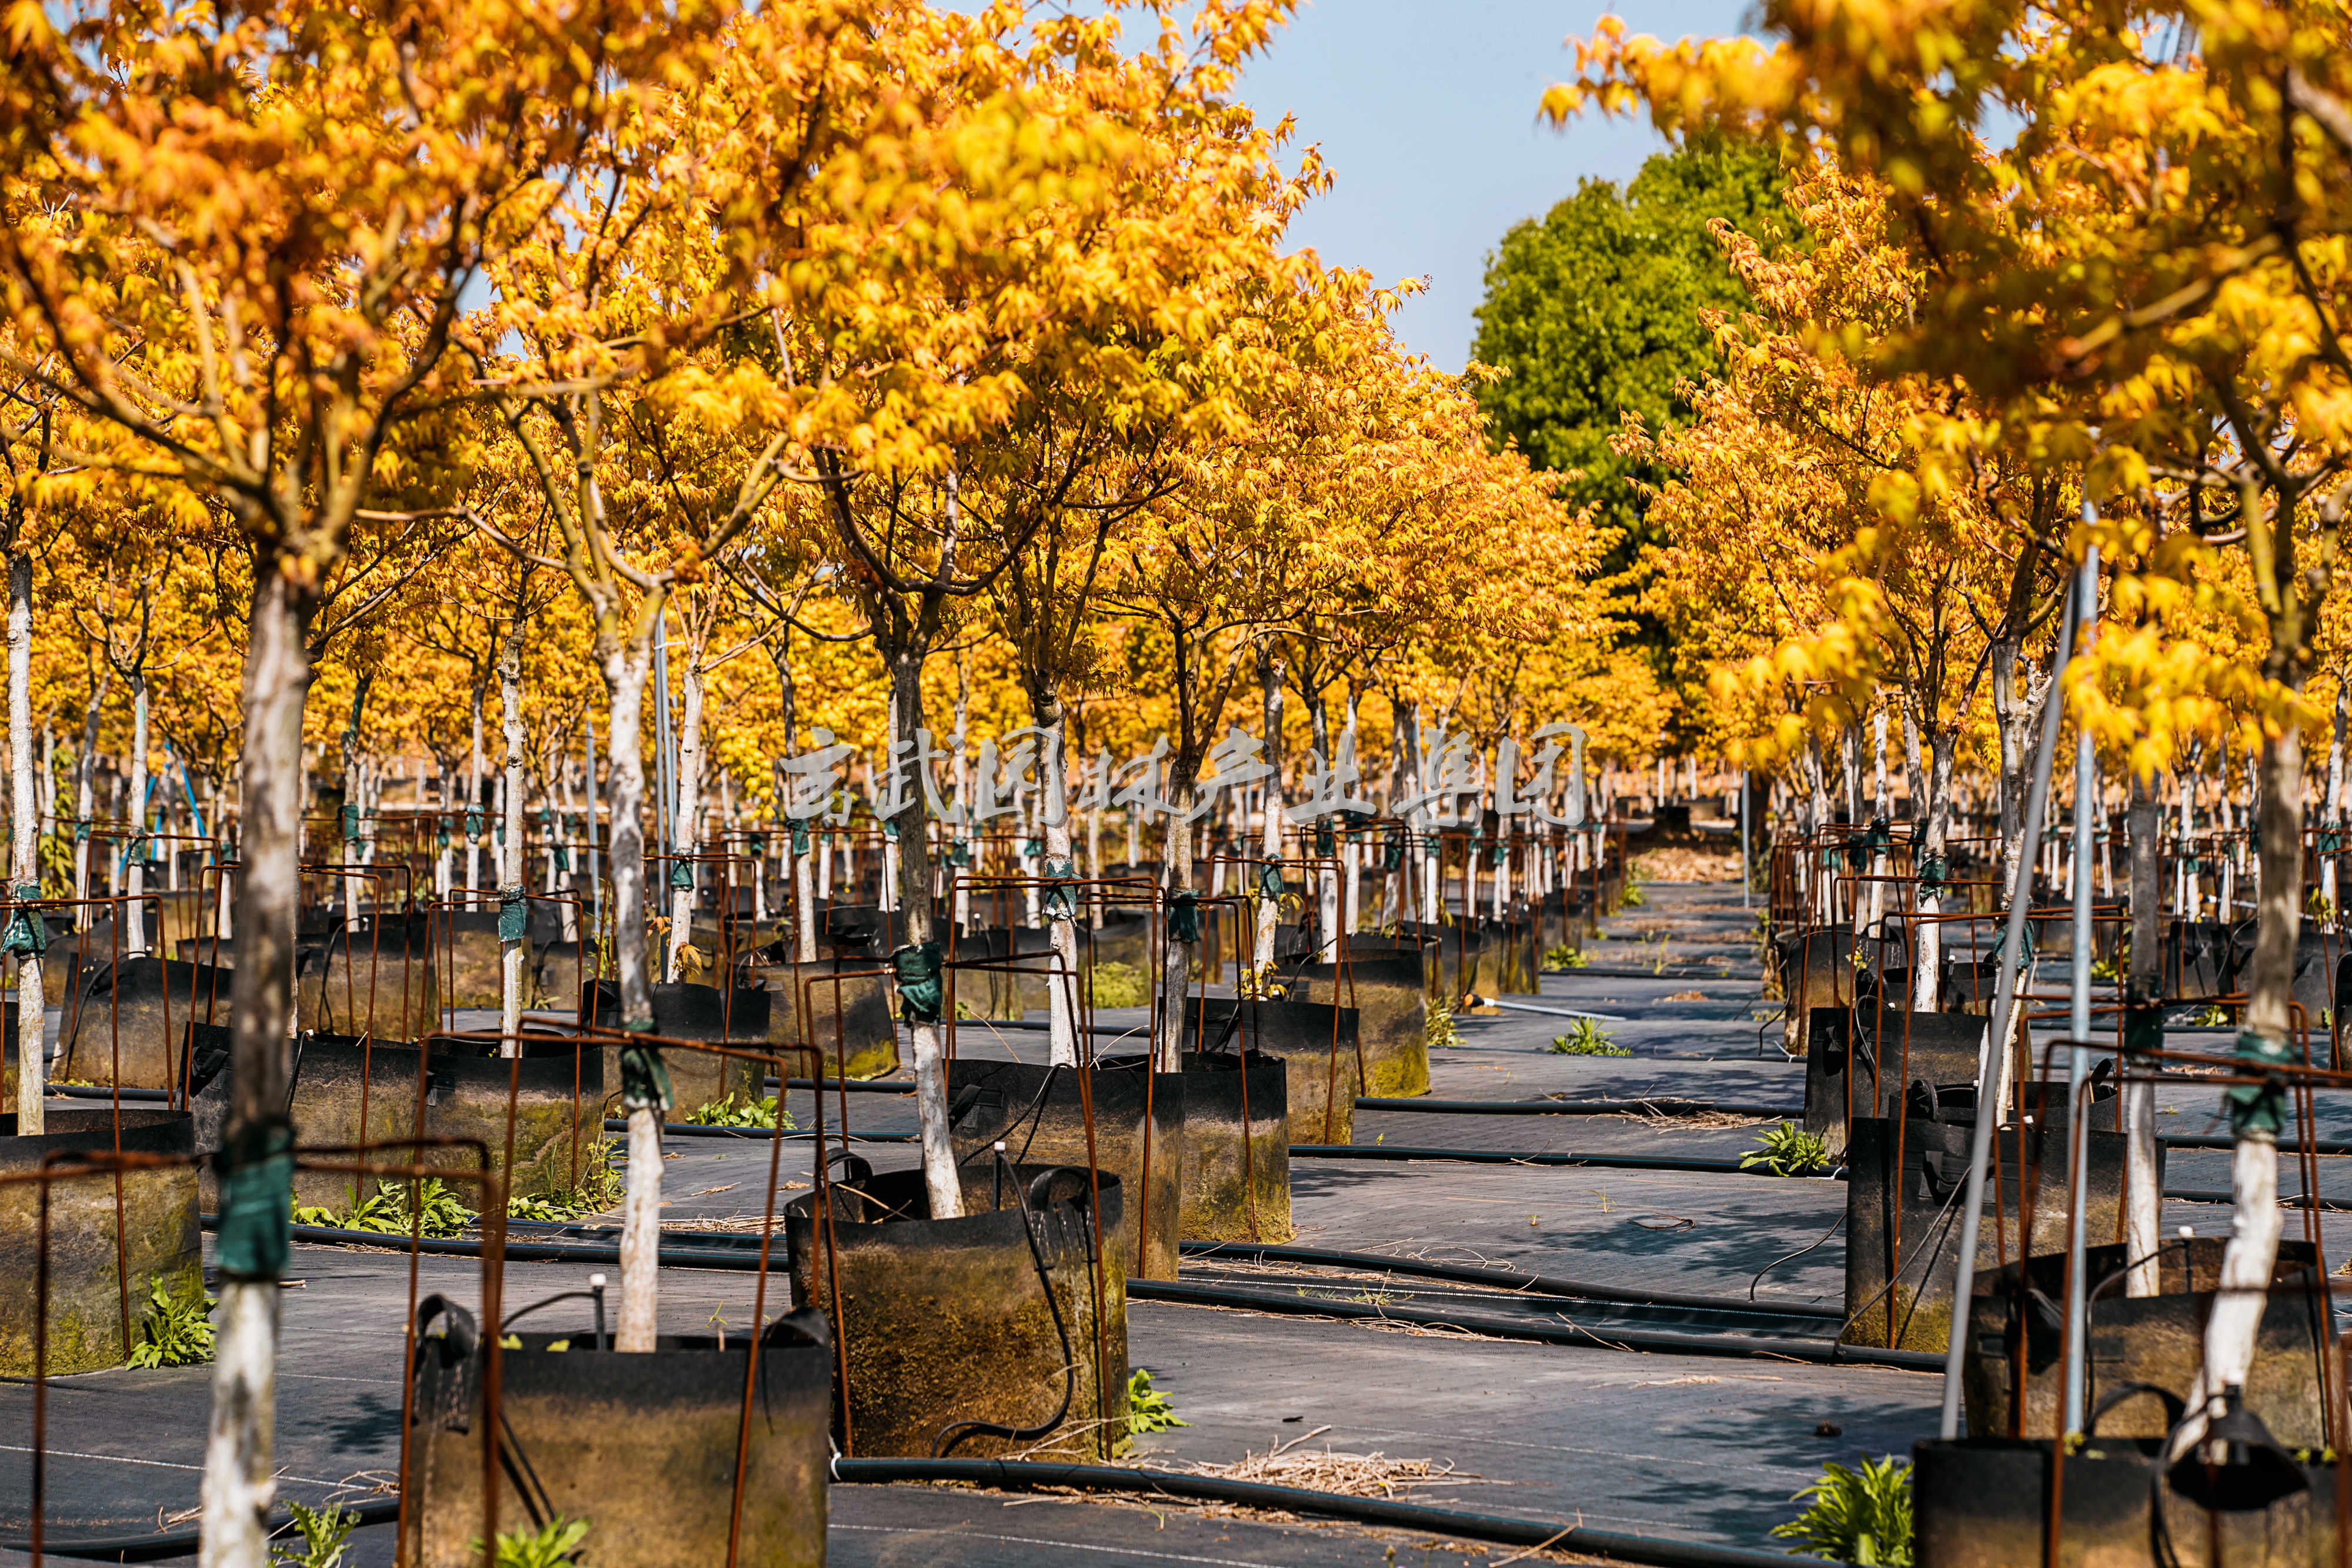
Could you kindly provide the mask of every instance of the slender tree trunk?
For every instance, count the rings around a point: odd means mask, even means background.
[[[650,1032],[654,1023],[646,948],[647,919],[643,818],[646,788],[642,747],[643,705],[652,651],[641,638],[636,645],[608,647],[602,657],[611,706],[611,872],[614,913],[614,940],[623,1027],[633,1032]],[[662,1106],[651,1099],[625,1099],[628,1145],[621,1249],[622,1295],[615,1350],[649,1353],[656,1346],[658,1301],[657,1248],[662,1182]]]
[[[32,560],[20,548],[8,552],[8,695],[12,790],[11,856],[15,897],[23,902],[41,897],[30,701]],[[17,963],[18,1056],[17,1134],[25,1137],[45,1133],[46,1054],[45,1004],[40,958],[26,954]],[[39,921],[38,911],[26,911],[22,918]]]
[[[2155,1086],[2150,1081],[2126,1082],[2123,1089],[2122,1121],[2126,1139],[2126,1254],[2135,1263],[2126,1280],[2126,1295],[2146,1296],[2160,1293],[2156,1251],[2160,1244],[2160,1192],[2158,1179]],[[2151,998],[2161,995],[2163,961],[2159,838],[2161,810],[2153,778],[2132,778],[2128,817],[2131,925],[2128,994]]]
[[[1260,850],[1265,862],[1278,862],[1282,848],[1282,723],[1285,694],[1282,683],[1283,661],[1271,657],[1262,645],[1257,653],[1265,732],[1265,756],[1270,770],[1263,781]],[[1261,984],[1272,969],[1279,913],[1279,900],[1263,895],[1261,889],[1250,890],[1257,899],[1253,965]]]
[[[1066,715],[1057,692],[1032,690],[1033,722],[1049,737],[1040,754],[1038,812],[1045,854],[1041,873],[1048,880],[1075,874],[1074,850],[1066,797],[1066,762],[1064,753]],[[1073,912],[1064,908],[1045,915],[1055,971],[1049,983],[1049,1061],[1055,1066],[1076,1066],[1078,1062],[1076,992],[1083,978],[1078,972],[1078,947]]]
[[[469,904],[480,887],[480,812],[486,768],[484,738],[484,682],[478,679],[473,685],[470,702],[471,738],[464,821],[466,829],[465,888],[469,895]]]
[[[931,1219],[946,1219],[962,1216],[961,1186],[948,1122],[943,1032],[938,1022],[911,1021],[910,1026],[915,1069],[921,1161]],[[907,803],[898,815],[900,852],[898,869],[905,944],[919,948],[935,941],[928,831],[928,803],[920,786],[908,791]],[[914,757],[915,732],[923,727],[920,680],[924,656],[919,650],[899,650],[888,655],[899,730],[906,756]]]
[[[501,1055],[518,1055],[524,997],[524,974],[529,950],[527,902],[523,902],[525,883],[524,773],[523,750],[525,742],[521,680],[523,623],[520,611],[510,621],[500,652],[498,668],[505,754],[504,849],[499,878],[501,904],[515,899],[521,915],[524,934],[510,940],[501,929]],[[503,906],[500,924],[508,924]]]
[[[265,552],[257,561],[243,693],[245,716],[240,823],[242,870],[236,895],[237,961],[232,972],[231,1099],[225,1133],[225,1148],[257,1158],[274,1130],[285,1126],[291,1076],[295,944],[299,913],[303,795],[303,713],[310,681],[306,641],[310,605],[278,559]],[[274,1385],[281,1288],[276,1277],[222,1277],[212,1402],[202,1488],[202,1568],[260,1568],[268,1560],[268,1519],[275,1495]]]
[[[1958,737],[1957,730],[1940,728],[1929,735],[1922,837],[1916,859],[1918,863],[1946,861],[1950,815],[1951,773]],[[1921,891],[1916,904],[1921,917],[1918,944],[1912,958],[1914,969],[1913,1005],[1916,1010],[1935,1011],[1940,1008],[1941,926],[1933,917],[1943,912],[1943,897]]]
[[[2189,1411],[2171,1450],[2177,1456],[2189,1451],[2202,1437],[2212,1402],[2226,1390],[2243,1387],[2255,1351],[2255,1338],[2266,1308],[2284,1217],[2278,1202],[2278,1150],[2276,1129],[2257,1116],[2233,1125],[2232,1221],[2204,1338],[2204,1360],[2187,1403]],[[2257,932],[2245,1021],[2246,1032],[2276,1043],[2283,1057],[2291,1034],[2289,1015],[2294,952],[2299,934],[2304,780],[2299,735],[2291,727],[2263,746]]]
[[[1360,913],[1362,844],[1350,839],[1344,849],[1344,878],[1337,935],[1327,946],[1329,955],[1324,961],[1336,963],[1341,945],[1359,927]],[[1359,695],[1351,685],[1346,699],[1345,722],[1340,744],[1342,758],[1349,764],[1355,763],[1358,741]]]
[[[139,956],[148,951],[142,904],[146,859],[145,836],[147,827],[149,780],[147,759],[150,713],[148,690],[142,669],[130,676],[133,696],[133,722],[130,778],[130,826],[126,844],[124,925],[124,948],[127,956]]]
[[[674,852],[683,857],[700,853],[700,831],[705,688],[700,662],[702,649],[698,643],[690,646],[682,680],[683,700],[677,757],[678,772]],[[673,984],[681,980],[680,958],[691,941],[697,893],[689,873],[687,886],[669,888],[669,936],[665,961],[665,977]]]
[[[97,743],[103,702],[112,677],[111,664],[105,664],[98,673],[85,716],[80,747],[76,758],[76,821],[72,896],[79,900],[89,896],[90,821],[95,806],[94,779]],[[76,907],[76,928],[87,931],[93,923],[94,906],[85,904]]]
[[[1162,1007],[1157,1047],[1158,1071],[1181,1071],[1184,1009],[1197,949],[1196,942],[1177,939],[1171,929],[1163,943],[1161,986]],[[1167,799],[1175,809],[1162,821],[1161,839],[1165,883],[1171,894],[1191,890],[1193,883],[1192,821],[1189,813],[1197,797],[1192,775],[1198,763],[1181,755],[1171,768]]]
[[[2352,721],[2352,681],[2339,680],[2334,711],[2327,775],[2326,821],[2331,829],[2342,830],[2345,774],[2345,747],[2347,721]],[[2322,894],[2339,930],[2342,925],[2341,912],[2337,908],[2337,876],[2342,850],[2341,844],[2323,858],[2320,869]]]

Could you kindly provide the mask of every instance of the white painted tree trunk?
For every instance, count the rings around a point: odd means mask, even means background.
[[[1163,939],[1160,987],[1162,1001],[1159,1037],[1156,1042],[1157,1071],[1181,1071],[1184,1011],[1197,946],[1194,942],[1177,940],[1171,929]],[[1170,801],[1179,809],[1163,819],[1161,839],[1165,885],[1173,893],[1190,890],[1193,884],[1192,823],[1187,814],[1198,793],[1190,782],[1171,779]]]
[[[1058,696],[1048,696],[1037,706],[1037,717],[1050,737],[1041,754],[1039,813],[1045,853],[1042,875],[1075,869],[1066,792],[1066,766],[1063,751],[1066,723]],[[1075,920],[1056,914],[1047,920],[1055,972],[1049,985],[1049,1061],[1055,1066],[1077,1065],[1078,964],[1079,956]]]
[[[930,1218],[936,1220],[961,1217],[961,1190],[948,1119],[943,1030],[938,1023],[909,1023],[914,1060],[920,1156]],[[906,944],[918,947],[935,940],[927,835],[928,806],[922,789],[916,788],[899,816],[901,856],[899,865]],[[898,737],[911,757],[915,732],[923,726],[920,679],[923,658],[919,652],[903,651],[891,657],[892,689],[898,700]]]
[[[231,1147],[285,1116],[290,1085],[293,987],[303,808],[303,711],[310,680],[303,614],[289,575],[267,556],[257,563],[243,686],[245,717],[236,925],[240,949],[232,974],[232,1097],[226,1132]],[[264,1568],[277,1469],[274,1458],[275,1366],[281,1288],[277,1280],[224,1277],[220,1281],[213,1394],[202,1482],[202,1568]]]
[[[150,713],[148,691],[142,670],[131,677],[133,698],[133,724],[129,789],[131,802],[129,836],[126,841],[124,946],[126,956],[140,956],[147,952],[143,904],[146,850],[143,841],[147,827],[149,780],[147,759]]]
[[[2335,706],[2327,776],[2326,823],[2340,831],[2344,824],[2345,745],[2347,723],[2352,721],[2352,680],[2340,680]],[[2343,848],[2339,843],[2336,852],[2324,856],[2320,869],[2321,892],[2341,929],[2342,913],[2336,908],[2338,865]]]
[[[519,614],[510,623],[499,654],[499,669],[504,747],[504,849],[499,878],[502,899],[521,894],[525,887],[524,729],[521,685],[522,624]],[[501,1056],[519,1055],[522,1011],[525,1004],[525,969],[529,950],[527,904],[525,935],[520,940],[501,940]]]
[[[703,732],[706,685],[700,666],[701,646],[690,645],[682,681],[683,699],[677,756],[678,776],[673,853],[690,857],[701,852],[702,777],[705,748]],[[665,961],[665,978],[672,984],[682,980],[681,956],[692,940],[697,889],[690,885],[669,888],[669,935]]]
[[[85,899],[90,895],[89,867],[91,820],[95,808],[94,779],[99,729],[103,702],[112,678],[111,664],[102,666],[95,681],[85,717],[80,747],[76,758],[76,815],[73,897]],[[75,923],[78,929],[88,930],[93,923],[96,906],[85,904],[76,909]]]
[[[1265,758],[1271,769],[1263,781],[1260,853],[1265,862],[1278,862],[1282,852],[1283,797],[1281,782],[1284,696],[1281,663],[1261,653],[1259,667],[1265,729]],[[1257,900],[1253,964],[1260,984],[1272,971],[1279,915],[1278,900],[1263,896],[1256,886],[1249,891]]]
[[[2225,1247],[2215,1301],[2206,1324],[2203,1362],[2188,1400],[2188,1410],[2170,1451],[2177,1457],[2195,1448],[2223,1392],[2245,1385],[2267,1299],[2284,1220],[2277,1196],[2278,1152],[2275,1133],[2257,1125],[2238,1128],[2233,1148],[2231,1234]],[[2257,935],[2245,1020],[2246,1031],[2282,1045],[2290,1040],[2290,1004],[2294,949],[2299,933],[2304,780],[2299,734],[2291,727],[2262,746]]]
[[[642,747],[643,700],[652,656],[646,646],[608,650],[603,661],[611,706],[611,876],[614,913],[614,941],[623,1025],[631,1031],[650,1032],[653,1023],[647,948],[647,919],[643,820],[646,790]],[[656,1348],[658,1315],[658,1237],[662,1184],[661,1106],[631,1103],[625,1106],[628,1141],[621,1248],[622,1295],[614,1349],[624,1352],[649,1352]]]
[[[476,903],[480,885],[480,835],[478,830],[487,763],[485,753],[483,683],[478,680],[473,686],[470,706],[471,737],[467,796],[462,821],[466,824],[465,883],[469,905]]]
[[[31,658],[31,557],[20,549],[8,552],[8,695],[12,822],[11,863],[14,898],[39,897],[38,809],[35,788],[29,679]],[[45,1008],[40,961],[28,956],[17,964],[19,1069],[16,1130],[19,1136],[41,1135],[45,1131],[44,1100],[47,1080]],[[38,911],[29,911],[26,917],[39,920]]]

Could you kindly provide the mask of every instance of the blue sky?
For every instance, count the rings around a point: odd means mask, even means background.
[[[1543,89],[1568,74],[1573,58],[1562,44],[1613,8],[1636,34],[1717,36],[1739,30],[1744,7],[1734,0],[1309,0],[1267,56],[1250,64],[1242,94],[1267,124],[1294,113],[1299,144],[1318,143],[1337,175],[1333,190],[1305,211],[1291,230],[1294,244],[1314,246],[1327,264],[1368,267],[1381,284],[1426,275],[1430,291],[1405,306],[1397,321],[1405,342],[1444,370],[1457,370],[1468,357],[1486,256],[1512,223],[1544,213],[1587,175],[1624,181],[1660,143],[1644,122],[1585,117],[1559,131],[1537,120]]]

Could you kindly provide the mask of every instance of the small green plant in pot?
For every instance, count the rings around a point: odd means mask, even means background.
[[[1555,1037],[1549,1047],[1550,1052],[1558,1054],[1603,1057],[1631,1057],[1631,1049],[1614,1044],[1598,1019],[1588,1017],[1577,1019],[1573,1030],[1569,1033]]]
[[[1798,1542],[1789,1554],[1849,1563],[1864,1568],[1909,1568],[1914,1561],[1913,1465],[1888,1455],[1875,1461],[1864,1456],[1853,1470],[1834,1461],[1825,1464],[1822,1476],[1796,1494],[1791,1500],[1811,1502],[1798,1519],[1773,1528],[1773,1536]]]
[[[1590,964],[1590,956],[1580,949],[1563,944],[1549,949],[1544,955],[1542,966],[1545,970],[1555,972],[1581,969]]]
[[[1779,1176],[1798,1176],[1826,1172],[1832,1165],[1826,1139],[1785,1122],[1759,1135],[1759,1147],[1742,1155],[1740,1169],[1763,1168]]]
[[[499,1532],[495,1561],[496,1568],[569,1568],[579,1562],[579,1550],[591,1527],[587,1521],[571,1520],[558,1514],[539,1530]],[[481,1549],[478,1537],[472,1549],[478,1554]]]

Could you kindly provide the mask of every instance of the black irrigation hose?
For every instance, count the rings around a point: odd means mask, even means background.
[[[414,1249],[425,1254],[479,1258],[483,1245],[478,1239],[416,1238],[403,1234],[296,1224],[290,1228],[293,1241],[331,1246],[357,1246],[396,1251]],[[531,1241],[509,1239],[502,1252],[506,1261],[545,1261],[591,1263],[618,1263],[620,1252],[616,1232],[612,1244],[592,1241]],[[722,1248],[672,1245],[666,1236],[659,1249],[659,1266],[753,1271],[759,1269],[759,1251],[754,1235],[748,1246]],[[199,1217],[204,1230],[217,1229],[217,1216],[207,1213]]]
[[[662,1135],[769,1140],[776,1135],[774,1129],[766,1127],[664,1123]],[[837,1130],[829,1130],[827,1135],[830,1140],[855,1143],[905,1144],[918,1142],[918,1134],[845,1134]],[[813,1130],[786,1130],[782,1135],[786,1142],[808,1140],[817,1135]],[[605,1118],[602,1125],[606,1132],[626,1131],[627,1122],[622,1118]]]
[[[1531,1115],[1690,1115],[1716,1113],[1743,1116],[1795,1118],[1803,1115],[1803,1107],[1701,1102],[1675,1097],[1597,1101],[1535,1100],[1508,1102],[1360,1097],[1353,1102],[1357,1110],[1446,1114]]]
[[[1647,1291],[1559,1279],[1503,1267],[1453,1264],[1318,1248],[1234,1242],[1190,1241],[1180,1243],[1183,1256],[1205,1258],[1257,1258],[1369,1271],[1380,1271],[1465,1283],[1528,1291],[1549,1295],[1632,1304],[1739,1312],[1743,1316],[1763,1312],[1843,1322],[1842,1308],[1807,1303],[1755,1302],[1751,1298]]]
[[[1510,1151],[1384,1145],[1292,1145],[1290,1158],[1445,1161],[1460,1163],[1498,1164],[1769,1176],[1775,1174],[1759,1165],[1743,1170],[1738,1158],[1693,1156],[1687,1157],[1536,1151]]]
[[[1237,1504],[1523,1547],[1546,1547],[1663,1568],[1789,1568],[1790,1558],[1780,1552],[1644,1536],[1357,1497],[1267,1483],[1110,1466],[991,1459],[843,1458],[834,1460],[834,1479],[848,1485],[939,1480],[1019,1490],[1055,1487]]]
[[[833,1461],[833,1479],[841,1484],[954,1481],[1018,1490],[1046,1488],[1160,1496],[1255,1506],[1369,1525],[1408,1529],[1456,1538],[1526,1547],[1544,1546],[1662,1568],[1785,1568],[1790,1560],[1782,1553],[1573,1527],[1264,1483],[1106,1466],[992,1459],[838,1458]],[[43,1542],[43,1554],[81,1561],[138,1563],[190,1555],[200,1548],[200,1531],[194,1528],[137,1536]],[[395,1522],[401,1503],[395,1499],[366,1502],[354,1509],[362,1527]],[[4,1542],[0,1548],[28,1552],[30,1542]],[[273,1530],[273,1537],[291,1531],[290,1519]]]
[[[61,1541],[45,1538],[41,1546],[42,1556],[86,1561],[125,1563],[153,1562],[194,1555],[200,1548],[200,1528],[184,1529],[131,1536]],[[378,1526],[397,1521],[401,1501],[395,1498],[344,1506],[344,1512],[356,1514],[359,1526]],[[290,1515],[272,1526],[270,1539],[289,1539],[296,1528]],[[0,1541],[0,1550],[29,1553],[33,1548],[29,1540]]]
[[[1282,1315],[1300,1315],[1452,1328],[1489,1337],[1584,1347],[1690,1354],[1752,1356],[1816,1364],[1872,1365],[1925,1372],[1941,1372],[1944,1354],[1841,1344],[1832,1339],[1792,1338],[1782,1340],[1732,1334],[1706,1334],[1647,1329],[1596,1330],[1570,1323],[1558,1324],[1469,1315],[1444,1311],[1328,1300],[1236,1288],[1137,1279],[1127,1283],[1128,1299],[1236,1309]]]

